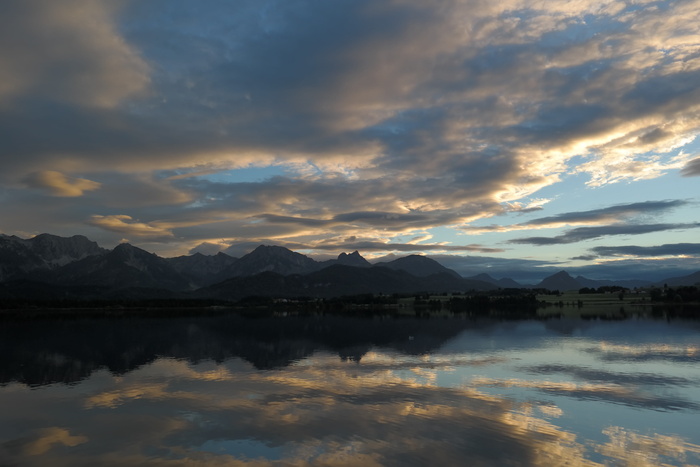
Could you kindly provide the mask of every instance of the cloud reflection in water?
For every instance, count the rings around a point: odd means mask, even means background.
[[[57,383],[35,388],[14,381],[0,387],[3,410],[0,419],[0,464],[28,466],[132,465],[175,466],[207,465],[244,466],[296,465],[353,466],[471,465],[573,466],[691,464],[700,462],[700,447],[682,435],[627,425],[622,417],[613,425],[600,420],[599,438],[591,439],[584,429],[571,428],[571,418],[576,416],[574,403],[609,411],[612,407],[642,414],[697,415],[697,397],[670,393],[674,388],[697,389],[697,372],[686,377],[658,374],[643,366],[632,372],[605,363],[606,356],[589,350],[599,348],[635,356],[649,348],[656,354],[667,344],[667,354],[688,353],[688,345],[681,339],[668,344],[621,341],[596,344],[594,339],[553,338],[551,333],[543,333],[542,338],[512,343],[512,336],[523,330],[509,322],[482,331],[469,330],[453,338],[444,348],[463,348],[452,353],[439,350],[412,355],[387,347],[367,344],[360,359],[342,359],[342,352],[319,349],[289,365],[263,369],[240,357],[187,359],[162,356],[121,374],[99,369],[72,386]],[[476,333],[483,337],[481,342],[473,342]],[[495,343],[487,352],[486,339]],[[593,368],[596,359],[606,364]]]

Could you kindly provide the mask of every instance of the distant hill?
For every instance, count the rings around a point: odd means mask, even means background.
[[[524,288],[523,284],[520,284],[512,279],[508,278],[496,279],[489,275],[490,274],[482,273],[477,275],[468,277],[467,279],[483,281],[494,285],[500,288]]]
[[[667,285],[671,287],[700,285],[700,271],[684,276],[667,278],[655,284],[659,286]]]
[[[581,283],[576,280],[565,271],[561,271],[559,272],[547,277],[534,287],[552,290],[568,291],[571,290],[578,290],[582,287]]]
[[[385,267],[391,269],[405,271],[417,277],[426,277],[434,274],[445,273],[458,278],[462,277],[456,272],[447,268],[436,261],[428,257],[420,255],[412,255],[385,262],[374,263],[374,267]]]
[[[649,281],[639,280],[593,280],[580,275],[575,278],[576,281],[580,283],[582,287],[597,288],[607,286],[618,286],[631,289],[638,287],[647,287],[653,283]]]

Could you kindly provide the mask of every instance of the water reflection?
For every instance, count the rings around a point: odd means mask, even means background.
[[[700,368],[676,361],[609,359],[609,353],[637,355],[647,349],[676,356],[698,344],[697,323],[648,321],[566,324],[567,334],[556,330],[563,323],[430,320],[379,320],[324,317],[248,320],[232,316],[162,320],[80,320],[69,322],[14,322],[2,327],[0,442],[0,465],[153,465],[157,466],[222,465],[260,466],[265,465],[389,466],[434,465],[690,465],[700,463],[699,439],[696,428],[700,394]]]

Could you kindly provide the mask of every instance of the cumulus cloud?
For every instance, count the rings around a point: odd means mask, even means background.
[[[166,228],[159,226],[156,222],[148,223],[139,222],[126,215],[93,215],[88,221],[89,224],[114,232],[137,237],[149,237],[168,238],[173,237],[173,233]]]
[[[60,172],[54,171],[42,171],[35,172],[26,177],[24,181],[26,185],[35,188],[45,189],[50,192],[53,196],[66,197],[75,197],[82,196],[85,192],[99,189],[102,184],[86,179],[69,177]]]

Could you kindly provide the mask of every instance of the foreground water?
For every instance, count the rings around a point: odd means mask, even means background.
[[[513,321],[446,319],[341,318],[329,316],[248,318],[228,316],[41,319],[0,321],[0,465],[25,466],[174,466],[209,465],[217,466],[314,465],[334,466],[489,465],[611,465],[700,465],[700,321],[635,318],[619,321],[550,319]]]

